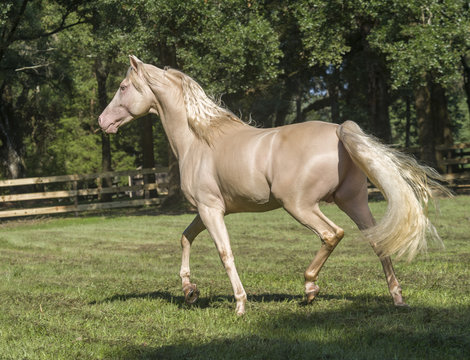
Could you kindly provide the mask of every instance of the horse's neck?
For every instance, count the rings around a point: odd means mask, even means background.
[[[184,112],[178,111],[180,112],[172,113],[167,112],[165,113],[161,113],[160,117],[166,134],[173,152],[178,160],[185,155],[188,151],[191,145],[195,139],[195,135],[193,133],[190,129],[186,119],[186,116]]]

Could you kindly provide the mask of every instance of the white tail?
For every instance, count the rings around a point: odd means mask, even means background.
[[[373,184],[378,187],[388,202],[386,213],[377,225],[362,232],[369,241],[376,245],[381,255],[386,256],[394,254],[402,257],[405,253],[410,261],[418,252],[427,250],[427,238],[434,239],[442,246],[442,242],[435,228],[431,223],[427,215],[428,202],[433,198],[433,192],[439,191],[450,195],[448,190],[437,182],[441,177],[434,169],[420,165],[411,157],[380,143],[372,137],[365,134],[355,122],[347,121],[337,129],[337,134],[353,160],[364,172]]]

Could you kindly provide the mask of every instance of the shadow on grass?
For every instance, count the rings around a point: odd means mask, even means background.
[[[304,311],[282,312],[271,310],[245,315],[250,319],[246,323],[242,317],[236,325],[240,330],[237,334],[243,334],[245,328],[247,336],[235,335],[225,338],[218,337],[212,339],[203,333],[189,333],[179,338],[172,344],[147,344],[120,346],[113,346],[108,349],[107,357],[116,359],[316,359],[470,359],[470,306],[457,306],[450,308],[426,307],[394,308],[388,295],[376,297],[366,294],[355,296],[338,296],[331,294],[325,294],[318,297],[321,302],[333,302],[331,307],[315,308],[315,302],[311,306],[311,312],[307,307]],[[99,301],[93,301],[90,305],[134,299],[160,299],[176,305],[181,308],[187,308],[183,296],[176,296],[164,290],[144,293],[117,294]],[[248,297],[248,302],[293,302],[292,306],[305,305],[304,297],[300,295],[278,294],[254,294]],[[192,306],[198,308],[218,307],[221,302],[234,302],[233,296],[223,295],[214,295],[210,297],[202,297]],[[338,301],[346,300],[338,309]]]
[[[408,310],[385,307],[381,304],[372,305],[352,303],[340,309],[317,311],[310,314],[287,314],[271,313],[257,314],[254,329],[250,326],[245,335],[238,335],[228,338],[218,337],[212,341],[196,333],[179,340],[177,344],[145,344],[121,347],[110,349],[109,357],[123,359],[356,359],[470,359],[470,307],[457,307],[453,309],[419,308]],[[247,326],[242,318],[237,326],[242,330]],[[254,317],[248,322],[253,325]]]
[[[93,301],[88,304],[91,305],[96,305],[104,303],[120,301],[126,301],[132,299],[160,299],[170,303],[178,305],[179,308],[187,307],[184,296],[177,296],[165,291],[157,291],[153,292],[122,294],[117,294],[99,301]],[[301,304],[305,304],[305,297],[300,295],[295,295],[270,293],[268,294],[248,295],[247,302],[276,302],[295,301]],[[200,297],[195,304],[191,305],[191,307],[202,308],[210,308],[214,303],[221,302],[234,302],[234,297],[231,295],[219,295],[215,294],[209,297]]]
[[[205,308],[216,307],[216,303],[227,302],[231,302],[235,303],[234,295],[221,295],[214,294],[208,297],[199,297],[197,301],[191,305],[186,305],[184,295],[176,296],[166,291],[154,291],[154,292],[119,294],[100,300],[96,300],[89,303],[89,305],[96,305],[113,302],[121,302],[133,299],[159,299],[178,306],[180,308],[186,308],[191,307],[205,309]],[[335,300],[344,300],[352,302],[359,306],[368,302],[373,298],[374,302],[382,304],[387,307],[392,305],[392,301],[390,296],[384,295],[379,296],[366,294],[358,295],[341,296],[330,294],[326,294],[320,293],[317,299],[326,301]],[[247,302],[259,303],[276,302],[293,302],[303,306],[308,306],[305,295],[297,295],[274,293],[266,293],[253,295],[247,294]],[[403,311],[406,311],[406,306]]]

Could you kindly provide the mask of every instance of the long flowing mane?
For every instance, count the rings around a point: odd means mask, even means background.
[[[163,71],[179,79],[181,83],[181,89],[189,127],[198,138],[203,140],[210,145],[214,135],[223,130],[224,127],[242,125],[248,125],[229,110],[221,106],[220,102],[209,97],[198,83],[190,77],[182,72],[174,69],[165,69]],[[162,76],[162,70],[146,64],[144,76],[149,85],[153,85],[162,86],[162,81],[157,80]],[[133,83],[137,80],[133,71],[130,71],[129,77]]]
[[[246,125],[242,120],[208,96],[199,84],[187,75],[177,70],[169,69],[167,71],[181,80],[181,84],[184,102],[189,126],[198,138],[202,139],[208,143],[210,143],[215,132],[220,130],[225,126],[242,125]]]

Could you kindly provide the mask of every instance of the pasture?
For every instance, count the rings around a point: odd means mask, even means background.
[[[248,295],[247,312],[242,318],[235,315],[235,305],[230,284],[213,243],[205,231],[194,241],[191,257],[192,279],[201,291],[199,302],[192,306],[185,305],[179,278],[181,255],[179,240],[182,232],[195,215],[153,215],[143,211],[114,212],[103,215],[12,221],[0,224],[0,359],[462,359],[470,357],[470,196],[462,196],[439,201],[441,213],[436,225],[446,246],[445,251],[432,245],[427,255],[420,255],[411,263],[395,260],[394,265],[409,308],[395,308],[389,295],[380,263],[368,244],[361,240],[353,223],[333,205],[321,206],[325,214],[345,229],[345,236],[324,267],[319,278],[320,294],[313,304],[305,305],[303,272],[320,246],[319,239],[281,210],[268,213],[229,215],[227,221],[237,268]],[[380,215],[385,209],[385,202],[374,202],[370,204],[375,215]]]

